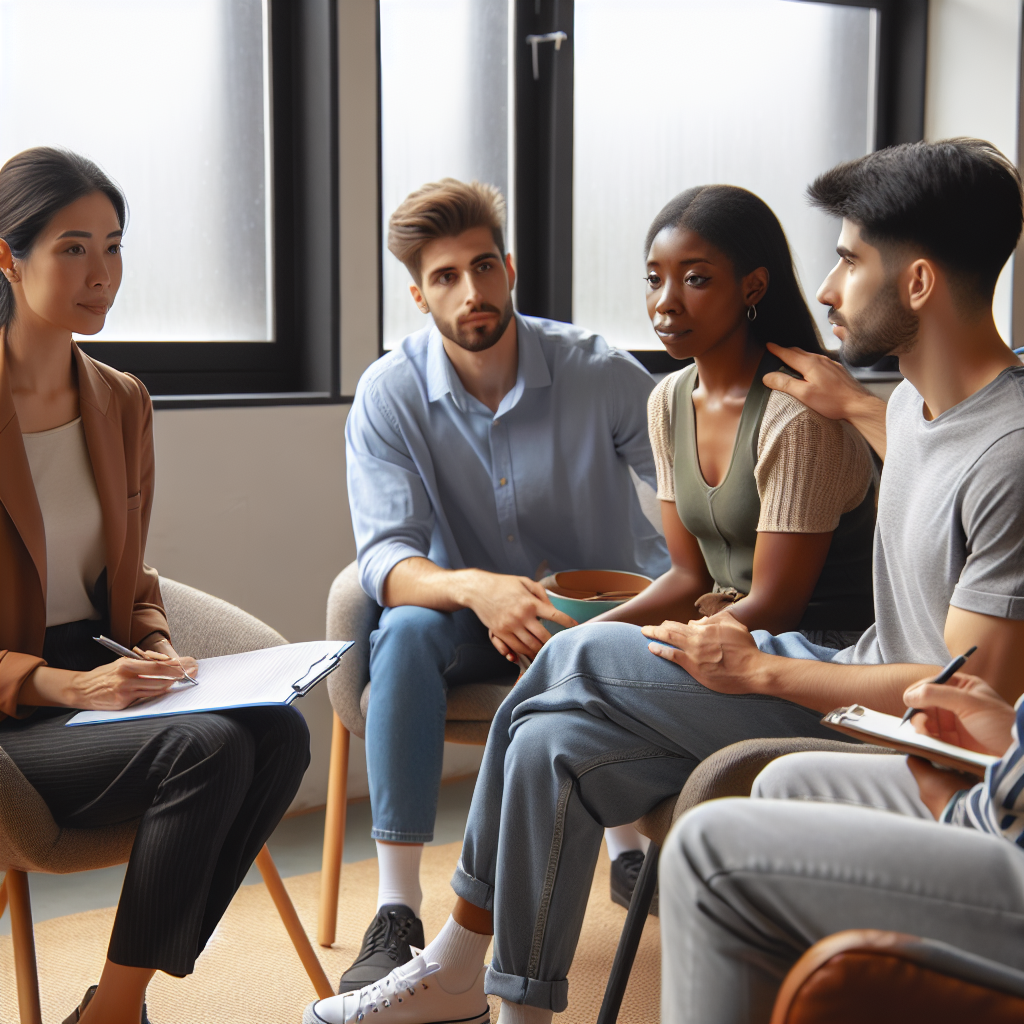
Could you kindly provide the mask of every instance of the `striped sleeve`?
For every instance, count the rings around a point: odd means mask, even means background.
[[[960,791],[949,803],[940,820],[944,823],[970,828],[1003,838],[1024,849],[1024,755],[1019,738],[1024,719],[1024,701],[1017,708],[1017,719],[1012,731],[1012,743],[1002,758],[987,769],[985,779],[969,790]]]

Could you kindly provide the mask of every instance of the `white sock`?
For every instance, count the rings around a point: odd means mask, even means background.
[[[553,1011],[524,1004],[511,1003],[503,1000],[500,1006],[497,1024],[550,1024],[553,1016]]]
[[[415,916],[420,917],[422,894],[419,878],[420,865],[423,848],[422,844],[393,844],[376,841],[379,872],[377,909],[386,904],[404,904],[412,910]]]
[[[605,840],[609,857],[613,863],[623,853],[637,850],[645,852],[649,845],[649,840],[638,832],[631,823],[613,828],[605,828]]]
[[[484,958],[492,937],[468,930],[454,921],[450,915],[447,921],[438,934],[424,949],[423,955],[428,962],[437,962],[441,968],[437,975],[438,981],[447,992],[458,994],[467,990],[473,985],[484,965]]]

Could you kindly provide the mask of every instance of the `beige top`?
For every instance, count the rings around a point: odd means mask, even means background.
[[[856,508],[865,496],[875,472],[869,449],[861,435],[846,422],[829,420],[783,392],[771,392],[759,431],[755,479],[761,505],[758,532],[819,533],[835,531],[841,515]],[[648,425],[656,466],[659,499],[674,502],[674,407],[676,387],[681,370],[666,376],[651,393],[648,403]]]
[[[93,588],[105,565],[102,512],[81,418],[46,431],[22,435],[43,520],[46,544],[46,627],[101,616],[90,600]]]

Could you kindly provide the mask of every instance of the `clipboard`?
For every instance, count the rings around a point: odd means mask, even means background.
[[[169,715],[207,712],[258,706],[286,705],[309,693],[315,685],[336,668],[341,658],[354,644],[350,641],[313,641],[303,643],[289,644],[238,654],[198,660],[197,685],[176,685],[162,695],[119,711],[82,711],[72,717],[66,724],[74,727]]]
[[[898,717],[876,712],[857,704],[833,710],[821,719],[821,724],[866,742],[889,747],[903,753],[922,757],[936,765],[957,770],[983,778],[988,767],[998,761],[997,757],[968,750],[917,732],[909,722],[902,726]]]

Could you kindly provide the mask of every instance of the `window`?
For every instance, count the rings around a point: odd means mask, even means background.
[[[154,394],[174,403],[173,396],[252,395],[329,398],[337,393],[334,164],[333,4],[323,0],[0,0],[0,160],[32,145],[58,145],[95,159],[125,190],[130,210],[122,288],[103,331],[83,346],[98,358],[139,375]]]
[[[803,189],[820,171],[875,149],[878,14],[867,8],[773,0],[635,0],[575,0],[573,319],[603,334],[612,345],[629,349],[662,349],[650,326],[643,298],[643,238],[653,217],[672,196],[695,185],[717,183],[739,185],[757,193],[774,210],[786,231],[805,293],[826,342],[834,341],[814,292],[833,264],[837,230],[833,219],[807,206]],[[666,45],[651,47],[653,31]]]
[[[429,316],[419,313],[408,294],[409,273],[386,249],[387,219],[402,200],[417,187],[445,176],[492,183],[509,199],[509,9],[508,0],[380,0],[382,217],[383,344],[386,350],[429,323]]]

